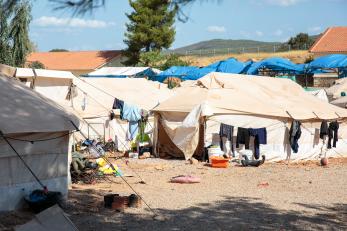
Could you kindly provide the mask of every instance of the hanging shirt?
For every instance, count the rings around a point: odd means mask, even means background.
[[[130,122],[138,122],[141,118],[141,110],[136,106],[134,106],[125,102],[124,101],[123,108],[123,109],[121,113],[121,118]]]
[[[249,143],[250,139],[249,130],[245,128],[238,127],[236,142],[236,148],[239,148],[239,144],[245,144],[245,149],[249,149]]]
[[[330,123],[328,129],[328,138],[329,136],[327,148],[330,149],[331,149],[332,146],[335,147],[336,147],[336,144],[338,140],[338,133],[339,125],[337,121],[334,121]],[[331,141],[333,138],[333,146],[332,144],[331,146]]]
[[[260,151],[259,150],[260,144],[267,144],[267,133],[266,128],[258,128],[256,129],[250,128],[249,131],[250,136],[253,136],[254,138],[254,158],[258,160],[260,155]]]
[[[299,148],[298,141],[301,135],[301,122],[296,120],[295,119],[292,123],[291,127],[289,131],[289,142],[292,149],[294,153],[297,153]]]
[[[221,150],[224,150],[223,146],[223,141],[222,137],[226,137],[228,141],[229,140],[231,142],[231,146],[232,146],[233,140],[233,131],[234,127],[230,125],[228,125],[221,123],[220,128],[219,134],[220,140],[220,146]],[[233,150],[233,147],[232,148]]]

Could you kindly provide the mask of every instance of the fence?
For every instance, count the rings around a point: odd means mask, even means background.
[[[188,56],[211,56],[220,55],[233,54],[254,53],[268,53],[285,52],[295,50],[307,50],[310,46],[306,44],[304,44],[300,46],[292,46],[288,44],[279,44],[277,45],[264,46],[250,47],[239,47],[216,49],[207,49],[185,50],[181,49],[177,50],[174,50],[168,51],[168,53]]]

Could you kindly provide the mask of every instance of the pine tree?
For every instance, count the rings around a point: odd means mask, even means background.
[[[127,28],[127,32],[125,34],[126,39],[124,41],[128,47],[123,54],[128,58],[123,64],[134,66],[139,62],[140,56],[140,52],[160,51],[164,48],[169,48],[174,41],[175,31],[173,26],[175,19],[176,9],[170,9],[170,1],[156,0],[129,0],[130,5],[134,10],[131,14],[126,14],[131,23],[126,24]]]

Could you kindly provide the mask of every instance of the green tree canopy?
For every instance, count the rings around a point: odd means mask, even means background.
[[[150,52],[142,52],[140,55],[139,63],[136,65],[140,66],[144,66],[148,67],[157,68],[161,70],[165,70],[172,66],[189,66],[190,62],[183,60],[176,54],[170,54],[164,55],[166,54],[161,54],[160,51],[152,51]]]
[[[291,46],[292,49],[308,49],[314,42],[314,40],[306,33],[300,33],[295,36],[296,37],[291,37],[287,43],[287,44]]]
[[[127,32],[125,34],[126,39],[124,41],[128,46],[124,53],[127,59],[123,64],[134,66],[139,62],[141,51],[149,52],[152,51],[159,51],[165,48],[169,48],[174,41],[175,31],[173,25],[175,20],[176,10],[174,9],[170,9],[170,5],[168,1],[156,0],[129,0],[130,6],[135,10],[127,16],[130,22],[126,24],[127,28]]]
[[[0,62],[9,65],[22,67],[25,63],[26,57],[33,47],[33,46],[29,38],[29,24],[31,20],[31,6],[28,1],[16,1],[11,3],[4,0],[0,0]]]
[[[29,68],[36,69],[45,69],[45,68],[44,64],[39,61],[34,61],[29,64],[28,65]]]

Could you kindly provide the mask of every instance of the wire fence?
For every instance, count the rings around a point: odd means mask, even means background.
[[[294,46],[292,46],[288,44],[279,44],[277,45],[258,46],[254,47],[234,47],[228,48],[206,49],[202,49],[186,50],[182,49],[167,51],[168,53],[186,56],[212,56],[221,55],[233,54],[256,53],[269,53],[286,52],[296,50],[305,50],[309,49],[310,45],[309,44],[305,44]]]

